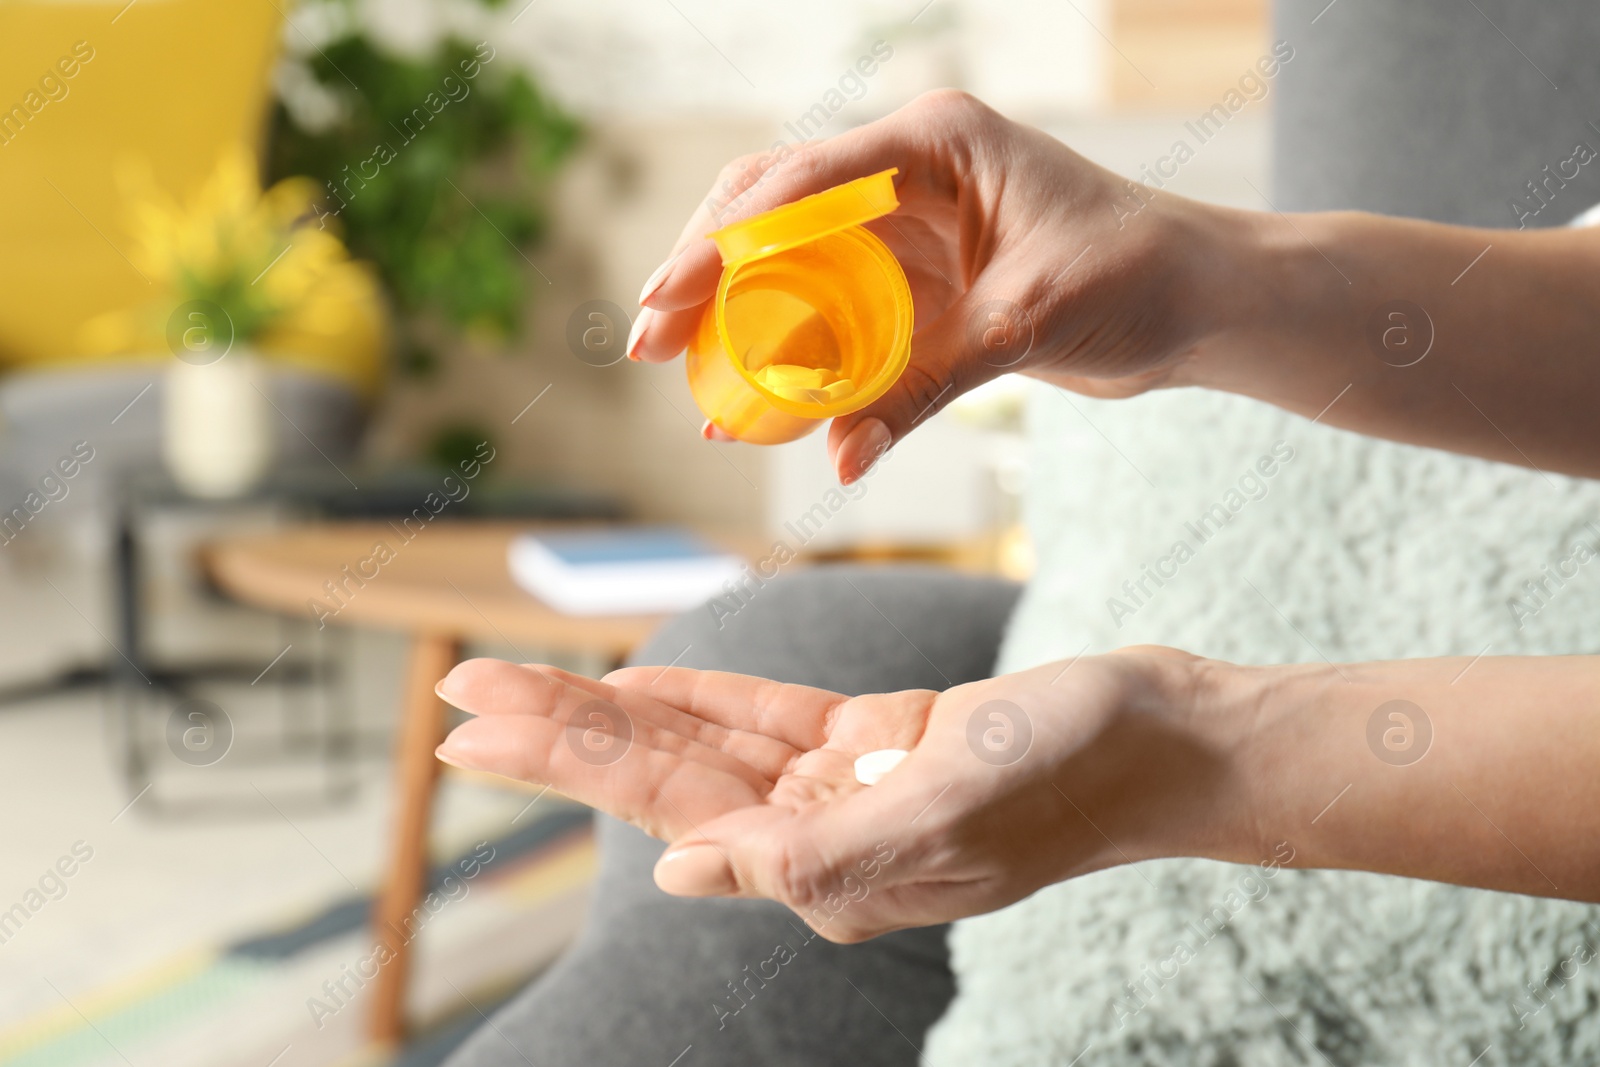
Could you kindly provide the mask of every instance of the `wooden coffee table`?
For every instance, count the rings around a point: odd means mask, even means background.
[[[390,1045],[404,1038],[410,953],[403,925],[423,896],[428,863],[427,836],[440,765],[433,753],[445,733],[445,708],[433,687],[458,661],[462,644],[469,640],[495,641],[535,653],[577,653],[598,656],[611,665],[618,664],[663,621],[659,616],[572,617],[554,611],[512,583],[507,566],[507,545],[516,534],[537,529],[577,529],[575,524],[464,521],[423,527],[408,543],[395,527],[385,523],[328,523],[278,529],[269,533],[216,540],[202,549],[202,567],[219,589],[250,605],[291,615],[311,616],[308,600],[334,604],[324,583],[343,584],[338,612],[322,616],[325,623],[404,631],[411,638],[396,755],[396,808],[388,872],[373,914],[375,932],[393,954],[377,975],[369,1033],[376,1041]],[[758,548],[752,542],[710,535],[712,540],[753,559]],[[373,549],[382,542],[393,556],[379,564]],[[360,582],[346,578],[346,566]]]

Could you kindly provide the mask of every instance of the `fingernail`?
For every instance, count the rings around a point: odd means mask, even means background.
[[[837,454],[847,456],[856,455],[862,457],[854,461],[854,469],[840,472],[841,483],[845,485],[851,484],[866,474],[890,446],[892,442],[892,434],[885,423],[875,418],[869,418],[855,426],[840,445]],[[855,448],[849,447],[853,440]]]
[[[640,311],[631,329],[627,342],[626,353],[629,359],[637,361],[639,358],[637,350],[649,325],[657,313],[653,309],[645,308]]]
[[[664,854],[655,867],[654,876],[657,886],[665,892],[676,896],[695,897],[725,895],[733,894],[737,888],[727,861],[716,847],[709,844],[697,844],[671,850]]]
[[[715,442],[730,443],[739,440],[714,424],[711,420],[707,420],[701,428],[701,434],[704,439]]]
[[[435,751],[436,759],[442,762],[460,769],[467,770],[475,769],[462,762],[453,752],[447,751],[445,744],[441,744]]]
[[[679,252],[660,265],[647,279],[642,288],[638,302],[642,306],[662,286],[683,252]]]

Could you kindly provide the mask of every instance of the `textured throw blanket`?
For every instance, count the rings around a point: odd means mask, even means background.
[[[1034,450],[1029,517],[1041,560],[1002,650],[1001,671],[1136,643],[1157,642],[1236,661],[1262,663],[1455,655],[1595,652],[1600,646],[1600,485],[1361,438],[1242,399],[1185,390],[1108,403],[1037,386],[1029,409]],[[1189,860],[1140,863],[1055,886],[1001,912],[957,924],[952,942],[960,993],[924,1048],[927,1065],[1204,1065],[1208,1066],[1600,1064],[1600,908],[1357,873],[1295,871],[1292,838],[1252,867]],[[1406,773],[1374,756],[1370,776]],[[1492,419],[1495,397],[1471,398]],[[1318,818],[1339,819],[1337,803]]]

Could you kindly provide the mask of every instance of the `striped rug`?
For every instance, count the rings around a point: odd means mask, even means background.
[[[0,1067],[432,1067],[488,1013],[558,955],[577,930],[595,863],[589,810],[573,803],[552,803],[536,820],[431,872],[429,906],[418,911],[410,1011],[416,1034],[402,1049],[374,1049],[363,1035],[371,988],[356,975],[375,943],[367,925],[373,902],[369,894],[337,900],[288,928],[272,930],[225,945],[185,951],[140,974],[0,1030]]]

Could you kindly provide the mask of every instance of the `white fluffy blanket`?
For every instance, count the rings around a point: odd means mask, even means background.
[[[1242,399],[1184,390],[1115,402],[1093,401],[1038,386],[1029,406],[1034,450],[1029,516],[1041,563],[1008,634],[1001,670],[1148,641],[1236,661],[1258,663],[1451,655],[1595,652],[1600,633],[1600,485],[1361,438]],[[1056,886],[1001,912],[957,924],[952,940],[959,995],[923,1050],[928,1065],[1146,1064],[1263,1067],[1290,1064],[1471,1066],[1600,1063],[1600,908],[1363,874],[1250,868],[1184,859],[1124,867]],[[1371,774],[1405,772],[1374,759]],[[1472,398],[1492,418],[1495,397]],[[1146,565],[1172,577],[1143,580]]]

